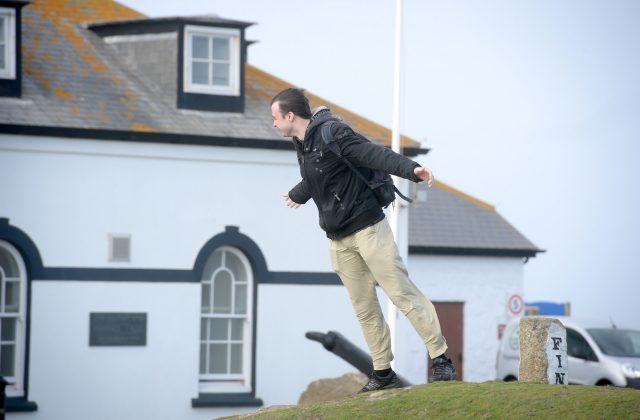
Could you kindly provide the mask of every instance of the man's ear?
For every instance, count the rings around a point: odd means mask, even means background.
[[[295,114],[291,111],[287,113],[287,117],[289,121],[293,121],[295,116]]]

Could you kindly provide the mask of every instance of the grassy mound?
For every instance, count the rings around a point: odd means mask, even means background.
[[[409,388],[372,392],[341,400],[316,405],[275,408],[241,417],[255,419],[386,419],[423,418],[582,418],[640,419],[640,390],[611,387],[551,385],[531,383],[503,382],[470,383],[460,382],[451,382],[414,386]]]

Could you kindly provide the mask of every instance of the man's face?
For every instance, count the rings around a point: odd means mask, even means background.
[[[279,130],[284,137],[293,137],[293,126],[292,122],[293,118],[293,113],[290,112],[283,116],[277,101],[271,107],[272,114],[273,120],[273,126]]]

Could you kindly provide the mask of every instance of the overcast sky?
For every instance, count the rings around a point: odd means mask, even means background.
[[[420,162],[433,169],[438,179],[496,206],[498,212],[545,252],[525,265],[525,300],[571,301],[574,316],[615,320],[619,325],[640,329],[640,220],[640,166],[637,161],[640,154],[640,0],[404,0],[402,131],[433,150]],[[209,14],[257,23],[247,30],[247,39],[259,41],[249,48],[249,63],[384,125],[391,127],[395,0],[363,0],[287,1],[237,0],[161,2],[154,0],[124,0],[120,2],[152,17]]]

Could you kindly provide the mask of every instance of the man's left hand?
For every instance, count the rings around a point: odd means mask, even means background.
[[[414,174],[420,179],[427,182],[428,187],[431,187],[433,185],[434,179],[432,171],[428,168],[419,166],[414,169]]]

